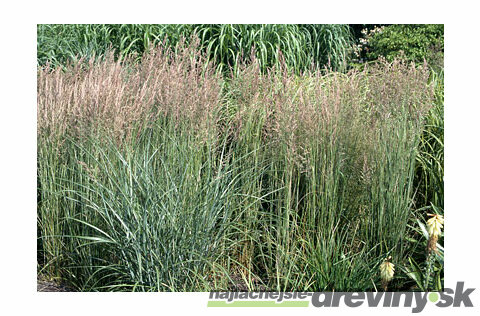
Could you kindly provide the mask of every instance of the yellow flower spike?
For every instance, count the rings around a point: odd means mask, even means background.
[[[427,221],[427,225],[429,236],[437,238],[439,237],[442,231],[443,225],[444,223],[444,219],[442,215],[432,214],[427,214],[432,217]]]
[[[437,252],[437,243],[438,239],[441,234],[444,222],[444,219],[442,215],[432,214],[426,214],[431,217],[427,222],[427,226],[429,237],[427,247],[427,253],[429,254],[433,252]]]
[[[394,264],[390,262],[391,258],[391,256],[390,256],[384,260],[384,261],[380,266],[380,271],[382,282],[386,284],[387,283],[391,280],[393,279],[395,268]]]

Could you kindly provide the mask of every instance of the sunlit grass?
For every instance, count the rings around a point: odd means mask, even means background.
[[[410,252],[406,239],[416,196],[414,176],[418,164],[417,153],[425,144],[424,124],[434,97],[428,68],[413,66],[398,60],[370,65],[363,70],[342,73],[331,70],[306,72],[301,76],[290,71],[286,61],[265,69],[265,59],[254,57],[246,63],[238,62],[236,72],[226,83],[202,51],[202,41],[179,42],[175,49],[155,48],[135,62],[129,58],[119,61],[109,54],[97,61],[89,60],[56,69],[41,68],[38,75],[38,202],[39,258],[41,272],[61,277],[79,290],[174,291],[199,291],[237,288],[241,285],[251,289],[330,291],[366,291],[380,285],[379,266],[387,256],[392,256],[396,266],[406,263]]]

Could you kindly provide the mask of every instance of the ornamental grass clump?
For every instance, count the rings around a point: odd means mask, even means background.
[[[262,177],[242,188],[252,200],[240,223],[260,231],[256,240],[247,228],[242,238],[249,239],[251,270],[260,273],[265,270],[275,281],[277,290],[294,289],[301,284],[313,290],[351,289],[360,284],[365,287],[373,276],[374,263],[385,253],[391,252],[397,258],[404,258],[404,239],[412,201],[416,151],[423,126],[423,119],[430,107],[433,92],[428,80],[428,69],[397,60],[391,63],[384,60],[361,71],[352,71],[346,74],[329,71],[306,73],[302,76],[297,76],[281,65],[263,73],[255,63],[239,68],[238,75],[231,82],[229,99],[231,123],[236,128],[231,140],[237,151],[252,152],[250,167],[262,173]],[[262,258],[255,264],[254,256]]]
[[[38,207],[39,257],[43,271],[66,280],[76,289],[92,291],[105,290],[189,290],[202,288],[206,280],[201,277],[220,253],[218,249],[234,206],[230,205],[232,196],[236,194],[234,168],[227,158],[224,139],[218,137],[216,112],[220,107],[221,81],[211,68],[205,68],[202,55],[192,46],[178,46],[175,51],[159,47],[152,50],[137,63],[129,60],[115,61],[111,54],[98,61],[81,61],[64,69],[43,68],[38,70]]]
[[[330,70],[313,70],[300,75],[282,62],[281,54],[275,66],[266,70],[253,54],[248,63],[238,63],[236,73],[224,82],[195,44],[180,41],[176,49],[161,46],[151,49],[139,59],[127,57],[117,61],[112,55],[78,62],[63,69],[39,68],[38,76],[38,210],[39,256],[43,269],[81,290],[196,291],[245,288],[249,289],[331,291],[369,291],[378,273],[378,264],[388,253],[399,263],[405,258],[405,234],[414,195],[413,180],[416,154],[425,114],[429,110],[432,92],[426,68],[396,60],[392,62],[381,61],[364,69],[341,73]],[[382,266],[384,289],[393,277],[394,266],[388,259]]]

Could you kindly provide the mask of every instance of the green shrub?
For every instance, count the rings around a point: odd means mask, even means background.
[[[376,28],[368,32],[364,32],[366,43],[364,40],[367,60],[376,60],[381,56],[385,57],[388,61],[392,61],[393,59],[402,55],[408,60],[420,63],[425,59],[430,64],[440,67],[443,65],[444,31],[444,26],[435,24],[417,25],[393,25]]]

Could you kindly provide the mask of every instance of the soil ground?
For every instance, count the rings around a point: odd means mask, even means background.
[[[74,290],[66,286],[55,281],[45,279],[47,278],[40,276],[38,277],[37,278],[37,292],[74,292]]]

